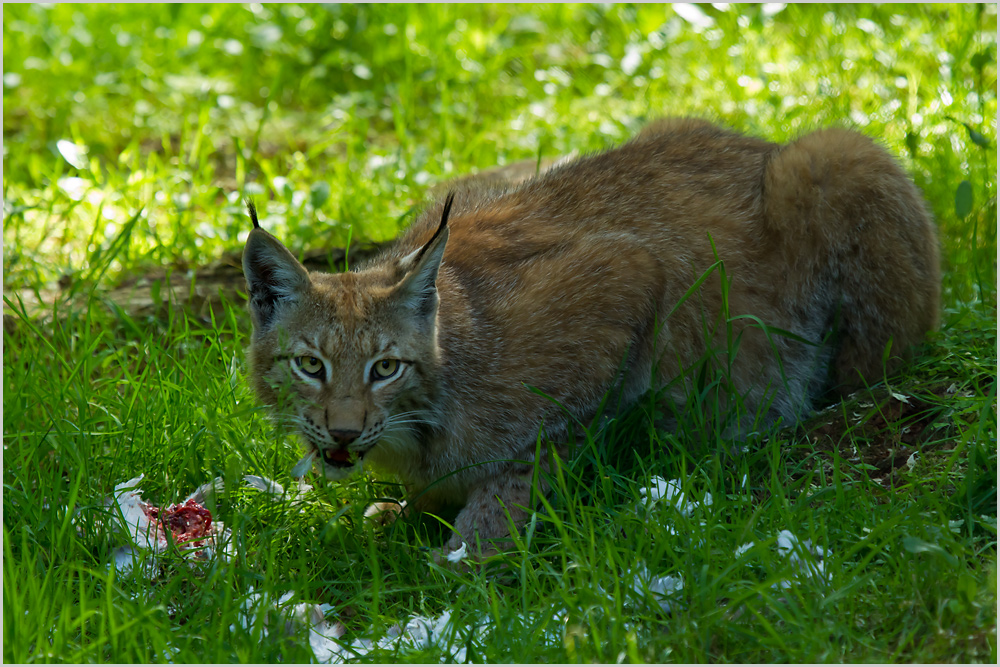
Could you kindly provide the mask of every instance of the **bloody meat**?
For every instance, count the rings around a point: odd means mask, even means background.
[[[144,506],[144,511],[149,520],[160,529],[170,533],[175,544],[193,543],[196,547],[202,546],[202,541],[210,536],[212,517],[211,512],[206,508],[193,500],[189,500],[183,504],[175,504],[164,510],[151,505]]]

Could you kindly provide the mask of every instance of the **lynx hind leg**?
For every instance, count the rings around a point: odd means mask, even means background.
[[[781,247],[799,310],[815,310],[819,304],[836,327],[833,333],[838,346],[832,365],[834,379],[842,390],[883,377],[883,352],[891,341],[891,357],[897,358],[937,325],[940,295],[939,254],[936,231],[921,194],[890,155],[871,140],[853,131],[834,129],[812,133],[779,150],[768,165],[764,180],[766,229],[772,247]]]

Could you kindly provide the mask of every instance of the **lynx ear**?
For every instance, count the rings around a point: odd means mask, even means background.
[[[272,325],[276,315],[282,308],[295,302],[310,283],[306,270],[287,249],[275,237],[257,226],[249,235],[244,251],[242,261],[249,299],[249,308],[257,331],[267,330]]]
[[[454,198],[454,194],[449,194],[444,205],[441,222],[434,235],[424,246],[401,259],[400,266],[407,273],[398,285],[395,292],[396,296],[402,300],[402,305],[415,314],[419,319],[426,320],[431,319],[436,313],[438,302],[436,282],[449,234],[447,223]]]

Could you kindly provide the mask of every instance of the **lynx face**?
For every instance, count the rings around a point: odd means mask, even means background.
[[[275,238],[259,228],[251,233],[243,259],[254,323],[251,358],[257,393],[275,408],[278,420],[296,426],[326,477],[339,480],[358,470],[368,457],[395,459],[402,451],[415,446],[416,434],[434,420],[425,408],[430,382],[437,364],[436,315],[438,300],[435,281],[448,231],[443,227],[423,249],[397,261],[395,266],[361,273],[310,275]]]
[[[407,440],[414,411],[405,408],[421,390],[418,367],[430,351],[419,338],[406,341],[390,340],[386,334],[375,337],[360,337],[350,329],[341,327],[333,331],[319,331],[292,338],[272,355],[273,364],[262,377],[277,393],[279,413],[295,424],[309,447],[320,455],[318,464],[329,479],[340,479],[357,470],[373,447],[383,438]],[[352,345],[346,342],[353,336]]]

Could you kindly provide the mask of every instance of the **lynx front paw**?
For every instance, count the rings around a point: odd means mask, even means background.
[[[387,526],[391,524],[402,515],[407,506],[406,500],[400,502],[390,501],[382,501],[371,504],[364,512],[364,517],[376,524],[382,526]]]
[[[466,504],[456,517],[454,523],[454,532],[446,546],[451,550],[457,550],[463,542],[469,543],[469,549],[481,557],[515,547],[514,537],[521,531],[527,522],[532,502],[533,467],[529,464],[514,464],[492,477],[469,489]],[[538,479],[538,493],[543,493],[547,490],[544,480]]]
[[[432,551],[432,560],[437,565],[459,571],[470,571],[475,568],[483,565],[484,561],[498,554],[497,550],[491,547],[485,547],[479,550],[462,541],[457,536],[453,536],[446,546]],[[457,537],[460,546],[454,546]]]

